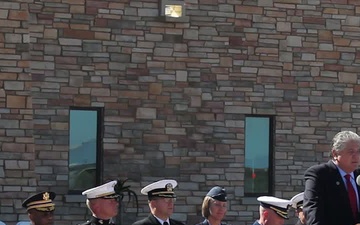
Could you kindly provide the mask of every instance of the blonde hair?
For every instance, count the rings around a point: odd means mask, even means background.
[[[214,201],[214,199],[212,197],[206,196],[205,197],[202,204],[202,216],[207,219],[208,219],[208,218],[210,215],[210,203]]]

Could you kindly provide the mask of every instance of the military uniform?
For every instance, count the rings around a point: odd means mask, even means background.
[[[195,225],[211,225],[207,219],[206,219],[202,222]],[[221,222],[221,224],[219,225],[226,225],[226,224]]]
[[[205,195],[208,196],[204,198],[202,205],[202,216],[206,219],[202,222],[195,225],[219,225],[217,224],[210,224],[210,219],[213,223],[210,209],[210,202],[212,198],[213,201],[226,202],[227,202],[227,194],[224,188],[218,186],[214,186],[216,187],[211,188],[209,192]],[[225,225],[225,224],[220,221],[220,224],[221,225]],[[225,210],[224,217],[226,212]],[[216,221],[216,223],[219,222],[219,221]],[[211,198],[207,198],[208,197],[209,197]]]
[[[99,219],[93,216],[86,222],[78,225],[114,225],[114,223],[110,220],[105,220]]]
[[[276,197],[270,196],[262,196],[257,198],[257,199],[260,203],[260,205],[264,208],[270,209],[274,211],[277,215],[278,216],[284,219],[289,219],[288,214],[288,209],[292,204],[293,203],[289,200],[281,199]],[[253,225],[262,225],[258,222],[260,221],[258,220],[254,222]],[[260,219],[261,221],[261,216]]]
[[[47,224],[45,225],[53,224],[54,222],[54,215],[55,205],[53,201],[56,196],[57,195],[53,192],[41,192],[31,196],[25,200],[23,201],[22,206],[27,210],[31,224],[36,225],[42,225]]]
[[[94,213],[95,215],[99,215],[98,213],[91,209],[92,200],[97,199],[106,199],[110,200],[113,199],[118,200],[116,199],[120,196],[115,192],[115,187],[117,183],[117,181],[115,180],[104,184],[84,191],[84,192],[81,194],[86,196],[88,202],[89,202],[88,206],[90,210],[95,212]],[[111,218],[96,218],[93,214],[90,219],[86,222],[78,225],[112,225],[115,223],[113,223]],[[103,204],[112,204],[107,209],[114,211],[114,209],[115,205],[111,203],[107,202],[105,203],[100,203]],[[115,217],[117,213],[117,205],[116,207],[116,212],[113,213]]]
[[[162,224],[156,219],[154,215],[150,214],[148,217],[138,221],[132,224],[135,225],[164,225]],[[185,225],[182,222],[172,219],[169,218],[169,223],[170,221],[169,225]]]
[[[300,219],[299,215],[301,212],[303,217],[304,216],[302,211],[303,207],[303,204],[304,192],[302,192],[298,194],[293,197],[290,201],[292,201],[292,206],[296,211],[299,218],[299,219],[295,225],[306,225],[306,223],[302,223]]]
[[[148,196],[148,200],[151,201],[159,198],[172,199],[173,203],[175,199],[176,201],[176,196],[173,190],[177,185],[177,181],[173,180],[162,180],[155,182],[148,185],[144,187],[141,191],[142,194]],[[156,215],[150,214],[148,217],[141,220],[135,222],[133,225],[185,225],[181,222],[170,218],[157,218]]]

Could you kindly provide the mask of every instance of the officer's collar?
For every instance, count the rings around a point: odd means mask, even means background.
[[[106,220],[97,218],[93,216],[92,215],[91,222],[93,223],[105,225],[111,224],[111,223],[110,219]]]

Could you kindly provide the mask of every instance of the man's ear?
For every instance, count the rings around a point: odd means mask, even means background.
[[[332,151],[331,149],[331,154],[332,158],[336,159],[337,155],[338,157],[338,152],[337,151],[333,149]]]
[[[265,219],[267,219],[269,214],[268,210],[264,210],[263,213],[264,220]]]
[[[33,214],[28,212],[28,216],[30,220],[30,221],[34,221],[34,215]]]

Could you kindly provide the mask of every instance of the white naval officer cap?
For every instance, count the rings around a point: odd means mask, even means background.
[[[147,195],[149,200],[153,199],[154,197],[171,198],[176,198],[176,196],[173,190],[177,185],[177,181],[173,180],[165,179],[166,180],[161,180],[150,184],[144,187],[141,191],[142,194]]]
[[[262,197],[258,197],[257,199],[262,207],[267,208],[274,210],[276,214],[285,219],[289,219],[288,216],[288,209],[292,204],[293,203],[289,200],[281,199],[276,197],[270,196],[260,196]]]
[[[115,193],[115,189],[114,188],[118,181],[114,180],[99,186],[86,190],[83,193],[82,191],[82,195],[86,195],[87,199],[104,198],[117,198],[118,196],[119,195]]]
[[[292,201],[292,207],[296,209],[304,207],[303,206],[303,204],[304,192],[302,192],[297,194],[293,197],[292,197],[290,201]]]

